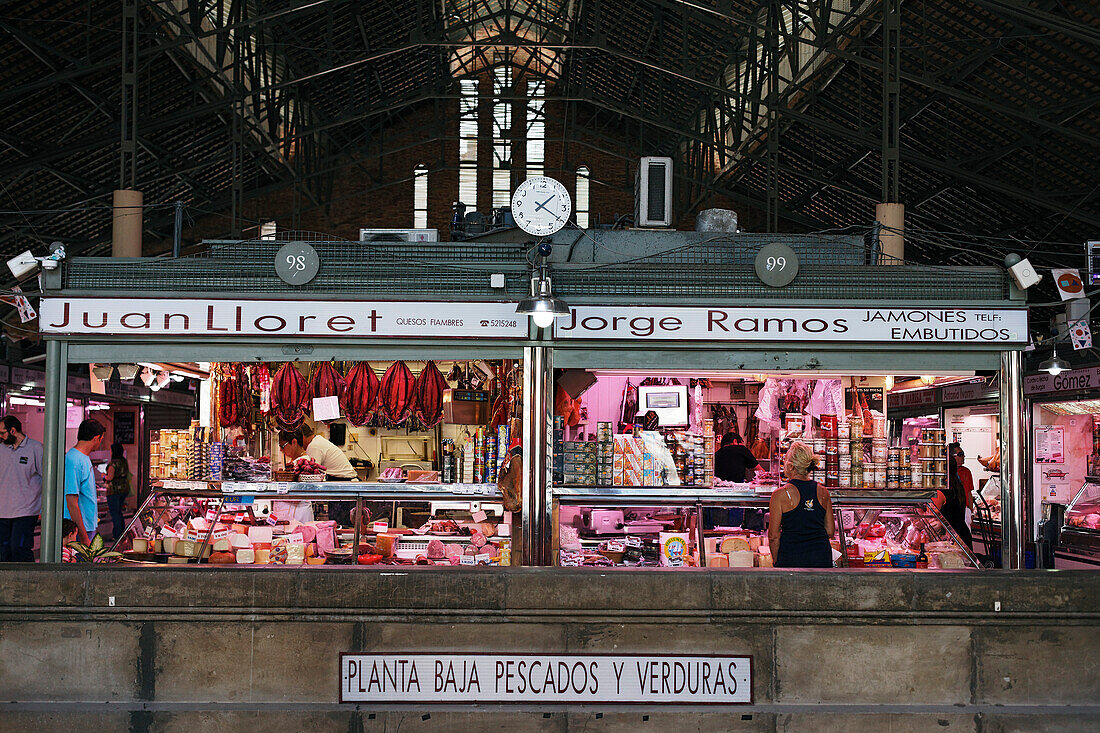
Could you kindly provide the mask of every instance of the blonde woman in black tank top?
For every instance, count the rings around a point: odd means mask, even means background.
[[[770,498],[769,543],[775,567],[806,568],[833,568],[832,549],[829,540],[836,529],[830,495],[827,489],[808,477],[816,463],[813,451],[803,442],[794,442],[784,456],[784,471],[789,481],[774,492]]]

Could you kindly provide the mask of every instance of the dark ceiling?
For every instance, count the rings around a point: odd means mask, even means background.
[[[1083,242],[1100,236],[1100,8],[1094,0],[774,0],[649,0],[540,2],[536,0],[341,1],[33,0],[0,8],[0,111],[0,257],[60,239],[74,252],[97,253],[109,246],[111,190],[130,185],[145,192],[148,237],[169,236],[176,201],[184,202],[189,219],[214,214],[227,235],[240,228],[244,201],[272,191],[294,189],[301,207],[323,203],[354,154],[386,145],[378,132],[457,93],[457,78],[497,64],[513,64],[519,76],[547,78],[549,97],[561,100],[570,120],[564,144],[612,140],[629,156],[662,152],[680,159],[677,210],[686,217],[713,192],[764,213],[783,231],[812,231],[869,224],[883,195],[884,69],[891,69],[882,30],[898,25],[897,113],[898,200],[906,204],[910,259],[926,263],[990,264],[1011,250],[1029,254],[1036,266],[1083,266]],[[136,115],[132,158],[123,155],[124,121]],[[137,91],[136,110],[124,101],[128,67]],[[137,48],[128,64],[122,48]]]

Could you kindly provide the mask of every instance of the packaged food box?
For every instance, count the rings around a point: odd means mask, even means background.
[[[597,445],[597,443],[593,441],[563,441],[563,450],[566,452],[576,452],[595,453]]]

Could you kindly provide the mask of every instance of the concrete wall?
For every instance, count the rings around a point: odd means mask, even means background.
[[[1090,572],[996,573],[639,571],[418,569],[397,573],[335,568],[303,570],[13,568],[0,574],[0,730],[260,731],[536,731],[1094,731],[1100,718],[1100,576]],[[596,708],[404,708],[338,705],[338,652],[371,650],[751,654],[755,657],[754,706],[702,711],[610,705]]]

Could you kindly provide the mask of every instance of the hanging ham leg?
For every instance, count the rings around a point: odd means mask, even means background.
[[[316,365],[310,377],[309,384],[309,398],[338,397],[344,392],[345,380],[330,362],[324,362]]]
[[[415,398],[414,391],[414,378],[411,372],[403,362],[397,361],[392,364],[384,374],[381,380],[381,388],[379,400],[381,415],[393,426],[397,426],[405,422],[413,410]]]
[[[378,398],[380,390],[380,382],[369,363],[365,362],[360,362],[351,367],[348,371],[340,402],[344,413],[352,425],[361,427],[367,424],[374,415],[378,407]]]
[[[447,386],[447,382],[433,361],[428,361],[415,382],[414,389],[416,403],[415,412],[425,430],[434,426],[442,420],[443,414],[443,393]]]
[[[309,397],[309,391],[307,383],[293,363],[288,362],[278,369],[272,381],[271,396],[272,408],[278,427],[284,430],[294,430],[300,425],[305,416],[306,407]]]

